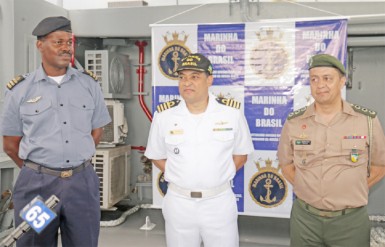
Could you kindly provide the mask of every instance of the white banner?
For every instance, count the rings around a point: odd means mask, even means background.
[[[292,187],[284,178],[279,169],[276,154],[281,129],[289,113],[313,102],[309,88],[307,62],[313,54],[325,53],[337,56],[346,66],[347,48],[347,20],[325,20],[245,23],[225,24],[158,25],[152,26],[153,95],[153,112],[157,104],[179,98],[176,69],[179,61],[189,53],[201,52],[211,60],[214,70],[214,83],[210,90],[216,95],[234,99],[241,102],[252,136],[255,151],[249,158],[243,169],[239,170],[233,181],[233,190],[238,200],[238,210],[240,214],[275,217],[289,217],[293,199]],[[163,196],[167,191],[167,183],[158,169],[153,167],[153,205],[161,208]]]

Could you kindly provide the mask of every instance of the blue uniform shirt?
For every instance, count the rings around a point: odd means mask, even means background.
[[[91,135],[91,130],[102,127],[111,121],[99,84],[91,77],[73,68],[69,67],[60,85],[46,75],[41,65],[37,70],[26,76],[24,80],[20,82],[10,90],[6,89],[6,94],[3,109],[3,114],[1,122],[1,135],[6,136],[22,136],[19,152],[19,157],[24,160],[28,159],[34,162],[53,168],[77,166],[91,158],[95,151],[95,144]]]

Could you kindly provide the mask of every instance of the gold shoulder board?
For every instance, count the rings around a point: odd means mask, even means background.
[[[98,81],[98,77],[91,71],[87,70],[84,70],[83,73],[91,77],[96,81]]]
[[[27,77],[24,75],[21,75],[17,76],[13,79],[7,83],[6,87],[10,90],[20,82],[24,80]]]
[[[232,107],[238,109],[240,109],[241,103],[232,99],[224,98],[216,98],[217,102],[224,105]]]
[[[299,116],[303,115],[307,108],[308,107],[304,107],[300,109],[290,113],[287,118],[287,120],[290,120]]]
[[[351,104],[351,106],[353,109],[353,110],[357,112],[373,118],[376,117],[377,113],[377,112],[361,106],[355,104]]]
[[[175,99],[173,100],[159,104],[157,107],[157,111],[160,112],[164,111],[168,109],[172,108],[176,106],[180,103],[180,100],[179,99]]]

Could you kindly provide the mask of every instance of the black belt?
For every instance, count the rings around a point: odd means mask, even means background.
[[[68,168],[60,169],[49,168],[33,162],[28,160],[27,159],[24,163],[25,166],[34,170],[47,174],[64,178],[70,177],[75,174],[82,171],[84,169],[89,165],[91,164],[91,160],[86,161],[80,165],[74,168]]]
[[[362,207],[354,208],[348,208],[340,210],[335,210],[337,211],[319,209],[314,207],[302,200],[298,198],[296,199],[301,207],[305,209],[309,212],[318,216],[330,218],[339,216],[343,215],[348,214]]]

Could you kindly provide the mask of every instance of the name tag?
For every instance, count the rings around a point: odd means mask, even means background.
[[[184,134],[184,130],[182,129],[174,129],[176,130],[171,130],[170,133],[172,135],[180,135]]]
[[[296,140],[295,143],[295,145],[311,145],[311,140]]]

